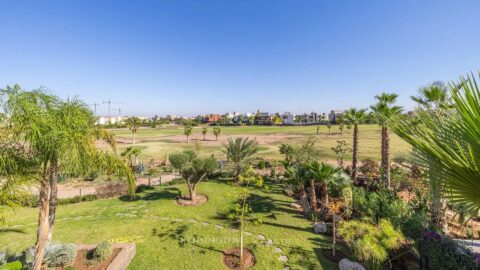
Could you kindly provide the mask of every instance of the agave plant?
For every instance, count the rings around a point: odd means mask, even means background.
[[[450,83],[449,88],[452,101],[451,109],[447,109],[440,113],[427,109],[418,108],[415,112],[416,118],[397,118],[391,122],[393,131],[413,146],[420,162],[429,173],[437,175],[432,180],[438,189],[442,190],[451,202],[463,204],[466,209],[477,211],[480,209],[480,126],[480,90],[473,74],[465,77],[460,77],[459,81]]]

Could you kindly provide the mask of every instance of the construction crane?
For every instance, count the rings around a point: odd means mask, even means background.
[[[111,117],[111,104],[121,104],[123,103],[114,102],[109,99],[108,101],[104,101],[103,104],[108,104],[108,117]]]
[[[101,104],[99,104],[95,102],[96,103],[90,104],[88,105],[91,106],[94,108],[94,116],[96,116],[97,112],[97,107]]]

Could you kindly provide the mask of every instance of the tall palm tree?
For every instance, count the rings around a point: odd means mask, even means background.
[[[400,114],[403,108],[399,106],[391,106],[397,101],[398,95],[394,93],[381,93],[380,95],[376,95],[375,98],[378,102],[374,105],[370,106],[374,114],[378,124],[381,125],[381,157],[382,179],[389,189],[391,188],[390,170],[389,151],[390,141],[388,131],[388,122],[391,118]]]
[[[448,88],[443,82],[439,81],[428,85],[426,87],[422,87],[418,90],[419,94],[418,96],[411,96],[411,99],[417,103],[421,107],[428,109],[446,109],[451,108],[452,104],[451,103],[451,99]]]
[[[40,180],[40,200],[37,239],[35,246],[35,256],[32,268],[36,270],[40,269],[43,261],[46,245],[50,242],[54,226],[57,203],[57,180],[59,174],[87,175],[93,169],[104,171],[109,174],[116,173],[128,179],[130,184],[130,190],[134,191],[135,181],[134,177],[128,166],[113,153],[100,151],[95,146],[94,141],[97,137],[106,132],[98,132],[98,128],[94,124],[94,117],[87,105],[77,99],[62,100],[41,90],[25,91],[19,87],[9,88],[0,90],[3,109],[9,115],[3,130],[5,132],[8,145],[21,145],[22,148],[17,150],[30,154],[34,164],[30,167],[30,177]],[[0,171],[7,172],[7,176],[14,177],[21,175],[20,173],[4,166],[12,162],[4,162],[13,157],[6,151],[0,151],[2,161]]]
[[[136,134],[141,124],[141,120],[137,117],[130,117],[125,120],[125,123],[130,130],[131,130],[133,139],[132,140],[132,144],[135,144],[136,140]]]
[[[358,152],[358,125],[364,122],[366,117],[366,109],[361,109],[351,108],[345,113],[344,120],[346,121],[354,126],[353,135],[353,149],[352,166],[351,177],[353,181],[356,181],[357,175]]]
[[[452,82],[449,86],[449,93],[452,97],[451,109],[445,111],[441,113],[432,113],[430,109],[417,108],[415,112],[415,119],[407,118],[397,118],[391,121],[391,127],[394,132],[413,146],[419,160],[429,176],[429,181],[440,190],[453,203],[462,204],[465,209],[476,211],[480,210],[480,164],[480,126],[477,121],[480,117],[480,91],[474,74],[460,78],[458,82]]]
[[[224,147],[223,151],[226,155],[228,161],[234,162],[234,178],[236,182],[239,180],[239,177],[242,172],[243,165],[242,163],[247,159],[259,151],[258,145],[256,141],[251,140],[247,137],[244,138],[240,137],[233,139],[230,137]]]

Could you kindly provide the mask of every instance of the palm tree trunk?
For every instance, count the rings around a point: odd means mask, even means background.
[[[35,270],[40,270],[42,265],[48,240],[49,230],[49,221],[48,217],[49,209],[50,187],[48,179],[47,171],[47,167],[45,163],[44,168],[43,177],[40,188],[39,216],[38,223],[37,236],[37,240],[35,246],[35,254],[32,269]]]
[[[329,201],[328,188],[326,184],[322,184],[322,195],[324,200],[324,204],[327,205],[328,205]]]
[[[310,200],[311,208],[314,214],[317,210],[317,203],[315,187],[315,182],[312,178],[310,181]]]
[[[390,169],[389,158],[389,143],[388,128],[382,126],[382,175],[382,179],[389,189],[391,189]]]
[[[353,147],[352,166],[352,170],[351,175],[353,182],[356,182],[357,174],[358,153],[358,125],[356,124],[354,125],[353,142]]]
[[[134,146],[136,142],[136,132],[132,132],[133,136],[132,143]]]

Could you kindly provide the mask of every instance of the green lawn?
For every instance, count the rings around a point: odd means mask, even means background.
[[[128,269],[226,269],[221,263],[221,251],[230,247],[238,246],[239,233],[231,229],[229,222],[219,217],[219,210],[232,204],[235,200],[231,195],[232,190],[239,189],[221,181],[209,181],[201,184],[198,188],[199,193],[208,195],[209,201],[204,205],[193,207],[176,206],[174,199],[179,192],[186,194],[186,184],[164,186],[142,194],[142,199],[131,202],[117,198],[87,202],[59,207],[54,233],[53,241],[92,244],[107,240],[129,237],[135,240],[137,247],[137,253]],[[253,234],[246,237],[247,247],[254,251],[257,261],[255,269],[282,269],[288,265],[292,269],[336,269],[335,265],[323,257],[321,249],[329,246],[330,241],[328,237],[317,235],[312,232],[310,222],[288,206],[294,200],[282,194],[280,187],[273,185],[269,191],[255,191],[253,206],[256,212],[256,216],[263,219],[263,225],[249,225],[247,231]],[[34,244],[38,209],[22,208],[10,213],[7,219],[7,226],[24,230],[25,234],[6,233],[0,236],[0,246],[18,251]],[[269,246],[256,238],[260,234],[273,241],[273,245]],[[288,256],[288,263],[282,263],[277,259],[282,255]],[[282,249],[282,253],[275,253],[275,247]],[[215,224],[224,226],[216,229]],[[187,239],[183,243],[179,239]],[[205,226],[202,222],[210,223]]]
[[[202,140],[201,129],[204,127],[195,127],[189,143],[187,143],[183,134],[183,127],[177,126],[178,127],[156,128],[142,128],[137,133],[137,142],[136,146],[143,148],[140,160],[147,161],[151,159],[160,160],[164,160],[167,154],[187,149],[193,149],[197,141],[201,146],[201,155],[214,155],[219,158],[225,158],[221,150],[223,144],[228,136],[243,136],[258,140],[261,150],[257,155],[268,159],[281,159],[278,148],[281,143],[299,144],[313,136],[317,141],[317,147],[321,154],[323,159],[330,160],[335,160],[335,155],[331,148],[335,146],[338,140],[346,140],[351,146],[353,131],[345,129],[342,135],[337,126],[333,126],[330,135],[326,126],[321,126],[319,135],[316,135],[316,126],[255,126],[233,127],[221,127],[222,133],[218,141],[216,141],[212,133],[212,127],[208,127],[209,131],[206,142]],[[359,128],[359,159],[370,158],[376,160],[380,160],[380,129],[378,125],[361,125]],[[390,134],[391,142],[390,150],[393,156],[398,153],[410,152],[410,146],[394,134]],[[113,133],[117,135],[118,139],[124,142],[120,144],[120,149],[130,146],[132,135],[129,129],[113,129]]]

